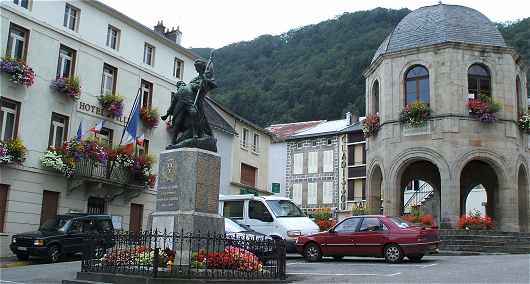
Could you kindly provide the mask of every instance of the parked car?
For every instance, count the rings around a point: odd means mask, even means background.
[[[99,215],[77,214],[71,214],[59,215],[55,218],[47,221],[39,227],[38,231],[28,232],[13,235],[10,247],[11,251],[15,254],[19,260],[26,260],[31,256],[47,258],[49,262],[58,262],[62,255],[86,252],[87,245],[95,250],[90,253],[94,253],[97,258],[102,257],[106,249],[114,245],[113,236],[114,231],[110,215]]]
[[[315,233],[319,231],[319,227],[310,219],[289,199],[284,197],[270,196],[262,196],[258,197],[250,195],[220,195],[219,215],[232,219],[258,232],[272,237],[273,238],[286,240],[287,246],[287,252],[296,252],[296,247],[295,243],[297,238],[302,235]]]
[[[247,226],[242,225],[228,218],[225,218],[225,233],[227,238],[234,240],[227,243],[226,245],[234,246],[242,248],[255,254],[260,260],[265,261],[268,257],[272,255],[274,250],[274,241],[271,237],[253,230]]]
[[[396,217],[389,217],[377,215],[351,217],[344,220],[328,231],[300,237],[296,243],[298,252],[308,261],[318,261],[324,256],[329,256],[339,259],[345,256],[357,256],[384,257],[388,263],[400,263],[405,256],[412,261],[420,261],[425,254],[437,252],[440,244],[439,231],[435,228],[428,228],[408,222]]]

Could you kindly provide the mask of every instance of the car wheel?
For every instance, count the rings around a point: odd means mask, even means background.
[[[396,244],[391,244],[386,246],[384,250],[384,254],[385,260],[389,263],[397,263],[401,262],[404,256],[400,247]]]
[[[342,260],[344,257],[345,256],[333,256],[334,260]]]
[[[410,261],[415,262],[420,262],[424,255],[422,254],[418,255],[413,255],[407,256]]]
[[[16,256],[18,260],[24,261],[29,259],[29,254],[27,253],[17,253]]]
[[[61,254],[60,249],[58,246],[54,245],[49,248],[48,257],[49,262],[54,263],[58,262],[60,259]]]
[[[310,244],[306,246],[304,250],[304,254],[303,254],[305,259],[310,262],[320,261],[322,257],[322,254],[320,249],[318,245],[314,243],[310,243]]]

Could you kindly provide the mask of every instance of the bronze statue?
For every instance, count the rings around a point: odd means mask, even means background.
[[[165,115],[161,117],[164,120],[171,116],[171,125],[173,132],[171,145],[167,146],[166,149],[185,148],[183,147],[197,148],[217,152],[216,141],[205,114],[204,109],[205,97],[209,91],[217,87],[214,81],[212,61],[213,57],[213,51],[208,62],[198,58],[194,63],[198,76],[193,79],[187,84],[181,81],[177,82],[177,88],[176,92],[172,92],[170,106]]]

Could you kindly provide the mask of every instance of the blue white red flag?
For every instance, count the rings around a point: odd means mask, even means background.
[[[101,120],[100,122],[96,124],[96,126],[90,129],[91,132],[98,133],[102,130],[104,124],[104,120]]]
[[[133,144],[136,142],[138,123],[139,124],[140,115],[139,103],[136,103],[133,107],[130,118],[129,119],[122,144],[122,145],[126,145]]]

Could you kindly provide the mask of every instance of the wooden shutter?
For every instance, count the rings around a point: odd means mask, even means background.
[[[8,186],[3,184],[0,184],[0,232],[4,232],[5,217],[7,209],[7,200],[8,190]]]
[[[363,164],[364,156],[364,145],[362,144],[356,144],[355,147],[354,161],[355,165],[359,165]]]
[[[325,204],[329,204],[333,203],[333,182],[324,182],[323,185],[323,198],[322,203]]]
[[[143,213],[143,205],[141,204],[137,204],[131,203],[130,210],[130,218],[129,231],[131,232],[138,233],[142,231]]]
[[[59,192],[56,192],[44,190],[43,193],[41,212],[40,224],[42,225],[45,222],[50,219],[54,219],[57,215],[58,204],[59,196]]]
[[[293,155],[293,174],[303,174],[303,153],[298,153]]]
[[[302,184],[293,184],[292,189],[292,196],[293,202],[299,205],[303,204],[302,203]]]
[[[318,171],[318,152],[309,152],[308,157],[308,173],[317,173]]]
[[[245,164],[241,164],[241,183],[249,186],[256,187],[256,168]]]
[[[323,172],[333,172],[333,150],[329,150],[324,152],[323,153]]]
[[[315,205],[318,203],[317,196],[317,183],[308,183],[308,197],[307,204]]]

